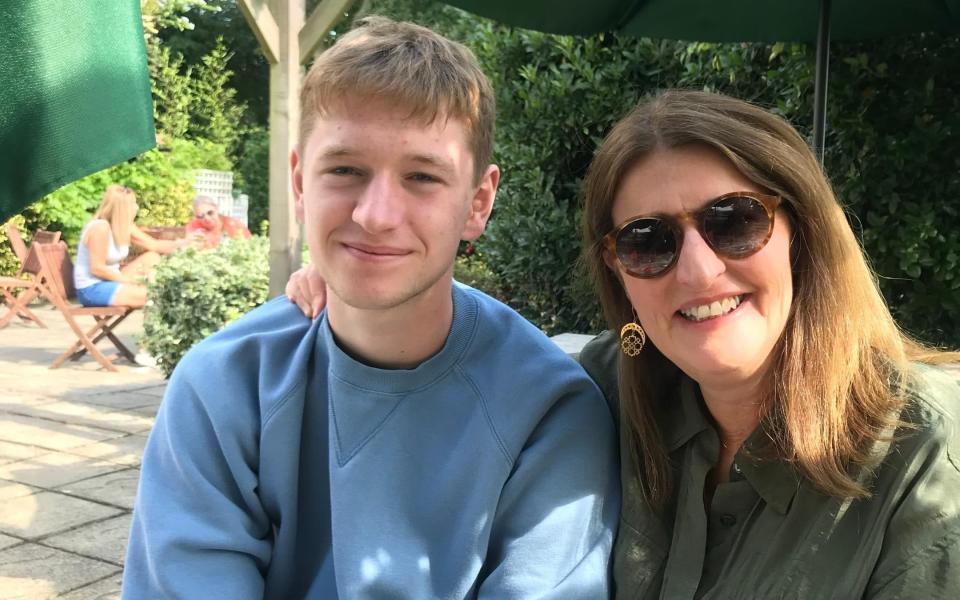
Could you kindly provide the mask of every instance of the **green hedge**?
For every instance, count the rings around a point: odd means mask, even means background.
[[[13,275],[19,270],[20,262],[9,242],[5,227],[7,223],[11,223],[15,225],[20,233],[22,238],[26,240],[29,238],[24,223],[23,216],[17,215],[9,219],[6,223],[0,224],[0,275]]]
[[[163,260],[157,268],[155,280],[148,287],[148,305],[145,310],[143,345],[166,376],[170,374],[182,356],[195,344],[266,300],[268,291],[268,239],[255,235],[249,240],[231,240],[212,250],[184,249]]]

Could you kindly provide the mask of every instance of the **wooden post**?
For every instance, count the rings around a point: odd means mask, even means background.
[[[298,35],[305,21],[304,0],[271,0],[270,7],[279,29],[279,54],[277,64],[271,65],[270,80],[270,102],[269,125],[270,134],[269,157],[269,185],[270,255],[269,296],[274,297],[282,293],[289,277],[300,265],[302,243],[300,227],[295,218],[291,185],[290,152],[297,142],[300,121],[299,90],[301,75],[300,56]]]
[[[307,63],[326,34],[342,17],[354,0],[322,0],[314,11],[306,28],[304,0],[236,0],[270,64],[269,163],[269,197],[270,253],[269,296],[274,297],[283,293],[286,282],[301,263],[302,237],[300,225],[296,222],[293,204],[289,158],[290,152],[297,142],[300,122],[299,88],[301,80],[301,65]]]

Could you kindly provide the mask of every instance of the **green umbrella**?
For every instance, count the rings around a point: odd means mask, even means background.
[[[857,40],[920,32],[960,32],[960,0],[766,0],[567,0],[446,0],[447,3],[506,24],[552,33],[582,35],[611,31],[641,37],[664,38],[711,42],[755,41],[760,42],[815,42],[817,49],[814,108],[814,148],[822,161],[825,124],[826,88],[830,39]]]
[[[47,0],[0,1],[0,222],[64,184],[140,154],[155,145],[151,91],[139,0],[118,0],[58,2]]]

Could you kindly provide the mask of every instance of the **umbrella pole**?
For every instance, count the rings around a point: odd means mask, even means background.
[[[816,49],[814,104],[814,151],[821,164],[823,163],[826,120],[826,101],[829,64],[830,24],[831,0],[820,0]]]

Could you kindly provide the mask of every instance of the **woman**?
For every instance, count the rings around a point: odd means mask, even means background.
[[[121,306],[142,307],[146,304],[147,287],[141,282],[149,276],[163,254],[168,254],[191,243],[189,239],[171,241],[154,239],[139,228],[134,222],[138,208],[134,192],[126,187],[114,184],[107,187],[100,205],[93,218],[81,231],[74,271],[74,281],[78,298],[84,306]],[[131,242],[146,250],[129,263],[121,267],[121,263],[128,255]]]
[[[628,598],[804,598],[957,597],[960,592],[960,401],[956,380],[921,364],[956,359],[956,355],[936,354],[907,339],[895,325],[844,215],[808,145],[786,121],[747,103],[715,94],[675,91],[641,104],[613,128],[597,153],[585,181],[584,249],[609,325],[623,336],[603,335],[584,348],[581,361],[612,401],[620,401],[624,502],[614,561],[617,596]]]
[[[585,253],[611,330],[584,347],[580,360],[620,415],[623,509],[613,560],[617,598],[960,598],[960,390],[955,379],[926,364],[958,359],[957,355],[930,351],[904,336],[893,321],[843,212],[807,144],[786,121],[740,100],[702,92],[672,91],[641,104],[614,127],[599,150],[586,177],[583,228]],[[319,279],[308,271],[290,281],[288,292],[308,314],[315,311]]]

